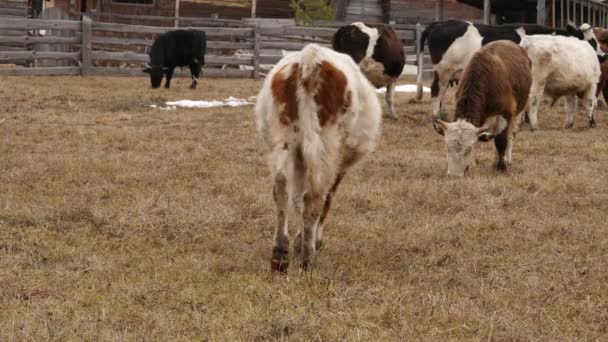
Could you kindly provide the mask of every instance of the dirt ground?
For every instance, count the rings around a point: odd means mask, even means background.
[[[171,90],[151,90],[145,78],[0,77],[0,162],[0,341],[72,340],[247,341],[279,340],[302,341],[413,341],[478,340],[508,341],[607,340],[608,332],[608,115],[597,111],[598,128],[588,130],[582,110],[576,115],[574,129],[563,130],[563,109],[543,107],[539,116],[540,130],[533,133],[523,126],[514,144],[512,169],[505,175],[492,171],[493,143],[477,146],[477,164],[465,179],[447,178],[443,139],[430,126],[430,95],[420,104],[412,103],[412,95],[397,93],[398,122],[385,120],[378,150],[347,175],[340,188],[325,231],[325,242],[316,271],[304,274],[292,267],[287,276],[271,275],[269,265],[274,214],[264,146],[256,132],[252,107],[162,110],[148,107],[169,100],[255,96],[262,81],[204,79],[197,91],[188,89],[189,79],[176,79]]]

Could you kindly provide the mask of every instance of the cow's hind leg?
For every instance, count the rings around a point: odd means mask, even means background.
[[[595,95],[596,90],[593,86],[582,96],[582,103],[587,115],[588,123],[589,127],[592,128],[596,127],[596,122],[594,116],[594,111],[597,105],[597,98]]]
[[[388,105],[389,109],[389,115],[391,119],[397,119],[393,102],[395,89],[396,82],[391,82],[393,83],[388,84],[386,88],[387,88],[386,95],[386,101]]]
[[[573,120],[574,114],[576,110],[576,96],[572,95],[569,95],[565,97],[565,112],[566,116],[565,121],[565,128],[568,129],[573,127]]]
[[[190,67],[192,82],[190,86],[191,89],[196,89],[200,75],[201,70],[201,66],[200,64],[195,62],[195,63],[190,64]]]
[[[316,234],[317,226],[324,206],[325,194],[326,193],[308,190],[303,197],[303,209],[302,216],[303,228],[301,236],[301,246],[299,258],[301,263],[300,265],[302,269],[307,270],[313,267],[316,263]]]
[[[288,150],[280,150],[273,154],[271,157],[276,167],[273,179],[273,198],[275,203],[277,219],[274,235],[272,251],[271,268],[273,271],[286,272],[289,265],[288,253],[289,247],[289,241],[287,219],[289,195],[288,190],[288,181],[285,164],[288,157]]]
[[[166,77],[165,88],[170,88],[170,84],[174,71],[175,67],[169,67],[166,72]]]
[[[441,76],[436,70],[434,80],[431,87],[431,100],[432,104],[433,118],[439,118],[443,120],[448,120],[445,116],[444,107],[444,103],[443,103],[448,87],[450,78],[453,73],[449,72],[442,73]]]
[[[507,170],[506,152],[509,147],[510,142],[509,141],[511,137],[510,129],[505,129],[498,135],[494,139],[496,150],[496,158],[495,165],[497,170],[503,172]]]
[[[317,225],[316,239],[315,246],[317,250],[321,249],[323,243],[322,239],[324,224],[326,218],[331,206],[333,198],[342,179],[345,173],[340,173],[335,180],[333,185],[327,195],[324,203],[323,210],[320,217],[318,227]]]
[[[537,117],[538,109],[542,102],[543,98],[545,85],[543,84],[539,84],[533,83],[531,88],[530,95],[530,102],[528,112],[528,116],[530,125],[530,129],[533,131],[538,128]]]

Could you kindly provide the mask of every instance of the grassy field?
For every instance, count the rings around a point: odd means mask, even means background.
[[[255,96],[262,82],[250,80],[203,80],[198,90],[188,90],[189,79],[176,79],[171,90],[151,90],[145,78],[0,77],[0,168],[0,341],[85,340],[158,341],[254,341],[277,340],[301,341],[522,340],[606,340],[608,336],[608,116],[601,110],[596,115],[598,128],[588,130],[582,110],[575,118],[575,128],[564,131],[562,107],[541,109],[539,132],[522,128],[514,144],[512,169],[505,175],[492,171],[493,144],[479,145],[476,164],[465,179],[447,178],[443,140],[430,126],[430,100],[427,94],[422,104],[413,103],[411,94],[396,94],[399,121],[384,121],[379,148],[344,179],[327,222],[318,268],[308,275],[292,267],[287,276],[270,274],[270,255],[274,210],[263,144],[256,134],[252,107],[160,110],[148,106],[178,99],[216,99]]]

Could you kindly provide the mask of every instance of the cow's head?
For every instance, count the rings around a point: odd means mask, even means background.
[[[565,35],[568,36],[575,37],[581,40],[585,39],[584,38],[584,35],[581,29],[577,28],[573,23],[568,23],[565,27],[564,29],[566,33]]]
[[[145,68],[144,67],[143,72],[151,74],[150,75],[150,79],[152,88],[159,88],[161,84],[163,76],[163,75],[167,69],[168,68],[164,68],[157,66],[149,66]]]
[[[580,30],[582,31],[584,38],[593,48],[596,52],[598,56],[604,56],[605,54],[597,40],[591,26],[590,25],[585,23],[580,26]]]
[[[475,146],[478,141],[490,141],[494,136],[487,127],[477,127],[465,120],[461,119],[451,123],[438,119],[434,120],[434,127],[439,134],[443,135],[446,145],[448,164],[448,175],[458,176],[462,177],[466,172],[473,159]]]

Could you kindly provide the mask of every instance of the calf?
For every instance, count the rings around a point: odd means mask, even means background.
[[[473,54],[484,45],[497,40],[508,40],[519,43],[524,35],[550,34],[554,35],[571,36],[586,40],[596,48],[599,54],[603,54],[597,45],[593,32],[587,24],[583,24],[579,30],[569,24],[562,30],[539,25],[525,24],[513,24],[500,26],[475,24],[469,22],[457,20],[450,20],[443,22],[436,22],[428,26],[421,35],[420,46],[419,64],[421,64],[425,41],[428,45],[435,74],[431,89],[433,117],[438,117],[443,107],[442,103],[449,83],[453,76],[464,68]],[[418,84],[422,83],[422,65],[419,65],[418,80]],[[418,92],[417,97],[422,99],[422,92]]]
[[[255,109],[258,130],[268,145],[270,151],[268,157],[273,186],[273,196],[277,213],[277,223],[274,234],[271,264],[273,270],[283,272],[287,271],[289,241],[287,225],[287,215],[290,197],[296,212],[299,231],[296,236],[294,249],[302,268],[306,269],[314,265],[316,250],[321,247],[323,226],[338,185],[348,169],[364,156],[374,150],[381,122],[382,111],[375,90],[350,57],[315,44],[310,44],[300,51],[284,57],[269,73],[258,96]]]
[[[444,136],[447,149],[448,175],[463,176],[468,169],[474,153],[474,147],[477,141],[487,141],[494,139],[496,150],[496,168],[500,171],[507,171],[507,162],[511,163],[513,139],[521,115],[526,109],[532,81],[530,61],[521,47],[511,41],[498,41],[487,45],[474,54],[465,69],[456,96],[456,104],[455,121],[450,123],[437,118],[434,122],[435,129]]]
[[[149,73],[152,87],[156,88],[160,87],[164,74],[166,77],[165,88],[170,88],[170,83],[175,67],[188,65],[190,67],[192,82],[190,88],[195,89],[197,85],[202,66],[204,65],[204,58],[206,50],[206,37],[205,32],[200,31],[182,30],[176,30],[167,32],[158,36],[155,40],[149,53],[150,61],[150,67],[145,68],[143,71]]]
[[[396,33],[391,27],[380,24],[376,25],[367,25],[361,22],[357,22],[350,25],[340,27],[334,35],[332,41],[332,46],[334,50],[350,55],[373,85],[378,88],[387,86],[386,99],[389,109],[390,117],[396,120],[396,115],[393,102],[395,85],[398,78],[402,73],[405,63],[404,46]]]
[[[587,43],[572,37],[539,35],[537,36],[527,36],[522,39],[520,45],[526,52],[532,63],[532,71],[533,79],[531,91],[531,100],[529,112],[530,128],[534,131],[537,127],[537,112],[544,95],[551,97],[554,104],[562,96],[566,96],[566,120],[565,127],[570,128],[573,124],[573,114],[576,108],[576,97],[581,98],[587,113],[589,127],[595,127],[596,123],[593,114],[597,100],[595,96],[598,80],[600,76],[600,67],[596,51]]]

